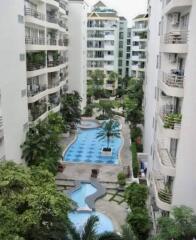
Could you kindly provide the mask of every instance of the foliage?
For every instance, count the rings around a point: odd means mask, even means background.
[[[193,210],[185,206],[180,206],[182,207],[176,207],[172,209],[171,213],[171,217],[167,216],[164,216],[160,218],[158,222],[159,228],[159,232],[157,236],[152,239],[156,240],[154,239],[168,240],[172,239],[179,240],[192,240],[195,236],[196,238],[196,214],[195,216]]]
[[[93,71],[90,73],[90,80],[92,84],[93,88],[93,89],[97,89],[103,87],[105,76],[104,72],[101,70],[98,69]]]
[[[12,162],[0,162],[0,226],[1,224],[0,233],[0,239],[5,240],[41,240],[45,239],[52,240],[64,240],[69,221],[67,215],[69,208],[69,201],[63,194],[56,191],[55,179],[48,171],[37,168],[30,169],[22,165],[17,165]]]
[[[142,132],[141,128],[137,127],[133,128],[131,130],[131,140],[132,142],[136,142],[136,141],[138,137],[142,137]]]
[[[132,183],[126,188],[125,193],[125,197],[126,201],[131,209],[137,208],[139,207],[143,208],[145,207],[148,193],[148,190],[146,186],[142,184],[134,183]]]
[[[96,231],[96,227],[98,223],[99,220],[97,216],[93,215],[87,220],[87,222],[82,231],[83,232],[78,232],[73,226],[71,227],[69,232],[70,232],[66,239],[67,240],[122,240],[122,238],[117,234],[113,232],[105,232],[101,234],[97,234]]]
[[[82,99],[78,93],[79,92],[74,91],[73,93],[68,93],[62,96],[61,101],[61,112],[64,122],[64,124],[67,124],[71,127],[76,127],[74,126],[78,123],[80,123],[81,115],[81,111],[80,104]]]
[[[180,114],[176,114],[172,113],[174,114],[168,114],[164,116],[164,127],[167,128],[174,129],[175,124],[179,124],[181,123],[182,115]]]
[[[136,179],[138,177],[139,169],[139,162],[137,156],[137,150],[136,143],[132,143],[131,147],[132,157],[132,165],[133,171],[133,175]]]
[[[143,95],[143,86],[142,88],[143,83],[141,80],[137,79],[131,79],[129,82],[128,91],[127,89],[127,94],[124,98],[124,107],[125,117],[126,121],[127,121],[131,122],[132,128],[136,126],[138,124],[143,122],[143,113],[142,109]]]
[[[87,117],[91,117],[93,115],[93,111],[94,105],[90,103],[91,104],[87,104],[85,108],[85,111],[83,115]]]
[[[100,111],[101,111],[103,116],[107,116],[107,118],[111,118],[112,116],[112,109],[114,106],[114,105],[112,101],[104,100],[100,100],[98,104],[95,105],[99,112]]]
[[[139,208],[134,208],[131,213],[128,214],[127,220],[133,230],[133,231],[139,240],[144,240],[148,238],[149,231],[151,227],[150,221],[147,209],[145,208],[137,207]]]
[[[104,121],[101,126],[101,128],[97,134],[97,138],[100,139],[107,139],[107,149],[109,149],[110,142],[111,138],[120,138],[120,134],[119,125],[118,121],[116,121],[111,119],[108,121]]]
[[[128,214],[127,220],[129,224],[130,224],[133,231],[139,240],[141,239],[142,240],[147,239],[150,228],[150,221],[146,207],[146,203],[148,192],[148,190],[146,186],[142,184],[141,185],[137,183],[132,183],[126,188],[125,193],[125,199],[127,203],[131,210],[131,213]]]
[[[64,127],[63,122],[61,116],[57,113],[51,113],[48,118],[48,120],[40,122],[36,125],[29,128],[29,130],[26,135],[26,141],[21,145],[22,151],[22,156],[25,160],[29,166],[35,165],[36,166],[41,166],[47,169],[54,174],[56,173],[57,169],[58,160],[60,159],[62,150],[59,143],[59,139],[60,135],[63,131]]]
[[[121,173],[118,173],[117,177],[119,185],[121,186],[125,186],[126,184],[126,176],[123,172],[119,172]]]
[[[95,118],[98,120],[108,120],[108,117],[105,115],[100,114],[100,115]]]
[[[126,224],[122,226],[122,240],[136,240],[136,238],[135,234],[134,234],[132,229],[129,224]]]

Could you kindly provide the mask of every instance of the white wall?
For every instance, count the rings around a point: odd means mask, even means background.
[[[186,205],[193,208],[196,213],[196,174],[195,170],[196,164],[195,148],[196,138],[196,94],[195,96],[196,88],[196,83],[195,79],[196,75],[196,66],[195,62],[196,56],[196,30],[195,26],[196,18],[196,3],[194,0],[192,3],[192,8],[190,16],[189,31],[189,50],[186,63],[185,74],[184,94],[184,98],[182,110],[182,120],[181,135],[179,143],[178,153],[177,157],[176,176],[174,184],[173,205]]]
[[[4,136],[5,154],[7,160],[14,160],[17,162],[21,162],[21,153],[20,146],[23,141],[25,136],[25,132],[23,128],[24,124],[28,122],[27,97],[22,97],[20,92],[26,88],[26,64],[25,60],[20,62],[20,53],[25,55],[25,32],[24,23],[19,23],[18,19],[18,15],[24,16],[24,0],[7,0],[5,1],[1,1],[0,6],[0,51],[1,55],[0,62],[0,70],[1,74],[0,81],[2,114],[3,118],[4,126]]]
[[[149,171],[153,170],[152,169],[153,162],[153,149],[155,130],[155,116],[156,108],[155,89],[156,85],[157,87],[158,73],[158,69],[156,69],[157,59],[157,55],[159,55],[159,48],[160,42],[158,34],[159,26],[159,22],[161,18],[161,4],[156,4],[158,0],[150,0],[151,10],[152,13],[149,17],[149,30],[148,41],[147,66],[146,73],[145,98],[144,102],[145,106],[144,112],[145,116],[144,133],[144,152],[148,154],[149,158]]]
[[[86,103],[86,88],[87,82],[86,84],[87,76],[86,62],[87,50],[87,6],[85,2],[83,1],[73,1],[69,0],[69,19],[68,23],[69,29],[69,91],[74,91],[74,90],[78,91],[81,96],[83,99],[82,103],[82,107],[85,107]]]

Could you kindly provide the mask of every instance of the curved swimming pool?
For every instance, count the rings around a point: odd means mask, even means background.
[[[78,133],[76,141],[68,148],[64,155],[64,161],[68,162],[83,163],[107,164],[118,164],[118,157],[120,148],[122,143],[122,139],[116,138],[111,139],[110,147],[112,148],[112,156],[103,156],[101,155],[101,151],[103,147],[107,146],[106,138],[105,140],[100,140],[96,137],[98,132],[100,128],[96,128],[94,129],[85,129],[87,130],[80,129]]]
[[[85,224],[90,216],[94,215],[98,216],[99,220],[99,222],[96,227],[96,229],[97,233],[101,233],[107,231],[113,231],[113,225],[111,221],[107,216],[102,213],[95,211],[79,211],[75,211],[68,214],[69,218],[74,225],[78,231],[82,231]],[[92,184],[88,183],[81,183],[79,189],[77,189],[69,194],[71,199],[76,202],[79,208],[88,208],[88,206],[85,201],[86,198],[91,195],[95,193],[97,190]]]

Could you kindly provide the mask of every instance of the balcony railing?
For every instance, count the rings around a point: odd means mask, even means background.
[[[45,63],[41,64],[43,63],[27,63],[27,71],[32,71],[41,69],[45,67]]]
[[[163,148],[162,148],[160,144],[157,144],[157,148],[162,164],[169,167],[175,168],[175,160],[171,155],[168,150],[169,149]]]
[[[26,44],[39,45],[45,45],[45,38],[31,37],[25,37],[25,42]]]
[[[165,186],[164,178],[163,180],[161,176],[160,178],[156,176],[154,179],[154,180],[158,194],[159,199],[163,202],[169,204],[171,204],[172,200],[172,195],[171,191]]]
[[[28,90],[27,95],[28,97],[32,97],[46,90],[47,88],[47,86],[45,85],[35,85],[30,87],[31,89],[32,90]]]
[[[48,61],[47,66],[50,67],[55,67],[59,65],[60,63],[60,61],[58,60],[54,60],[52,61]]]
[[[25,8],[24,13],[25,11],[25,16],[31,16],[40,20],[45,20],[45,15],[44,14],[39,12],[36,10],[29,8]]]
[[[48,39],[47,42],[48,45],[54,45],[52,46],[57,45],[57,40],[54,38],[50,38],[52,39]]]
[[[186,44],[188,41],[188,31],[173,31],[171,32],[170,32],[164,35],[163,38],[163,43],[168,44]]]
[[[47,21],[51,23],[57,24],[58,23],[58,19],[54,16],[47,15]]]
[[[58,86],[59,86],[60,82],[61,81],[55,81],[57,82],[53,81],[55,82],[50,83],[48,86],[49,89],[54,88]]]
[[[170,87],[179,88],[183,88],[184,84],[184,77],[183,75],[171,74],[163,73],[162,81],[167,85]]]
[[[42,103],[34,104],[30,107],[30,117],[29,115],[30,121],[34,121],[42,115],[47,111],[47,106],[46,102],[40,102]]]
[[[67,40],[69,39],[59,39],[58,43],[60,47],[61,46],[68,46],[69,41]]]

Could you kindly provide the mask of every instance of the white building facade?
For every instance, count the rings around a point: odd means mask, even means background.
[[[163,0],[165,1],[149,0],[149,31],[147,75],[145,85],[145,101],[144,99],[145,111],[144,142],[144,150],[148,155],[148,168],[151,190],[153,194],[152,201],[152,214],[156,217],[165,212],[169,212],[173,206],[186,205],[192,208],[196,211],[196,192],[193,190],[196,186],[195,168],[194,170],[195,160],[194,142],[196,141],[196,113],[195,109],[196,103],[196,99],[195,95],[196,85],[194,78],[196,74],[196,70],[194,60],[196,56],[196,30],[194,26],[196,9],[196,2],[189,0],[178,1],[174,0]]]
[[[85,80],[86,79],[85,58],[86,54],[85,49],[86,38],[82,39],[85,35],[85,28],[86,24],[85,9],[77,17],[78,8],[70,8],[71,20],[69,24],[69,4],[68,0],[9,0],[0,2],[0,20],[1,35],[0,39],[1,63],[0,97],[0,159],[14,160],[21,163],[21,152],[20,145],[24,142],[26,132],[30,124],[35,124],[40,120],[47,118],[49,112],[58,112],[60,109],[60,99],[62,94],[68,91],[78,91],[85,101],[86,97]],[[78,43],[82,49],[80,53],[72,57],[68,52],[70,39],[69,38],[69,28],[79,32],[83,30],[83,34],[78,34]],[[72,61],[70,68],[72,74],[69,80],[69,56],[71,60],[76,57],[78,63],[84,62],[82,66]],[[81,23],[76,30],[75,23],[77,22]],[[71,38],[73,39],[74,34],[71,30]],[[78,3],[79,9],[84,8]],[[76,76],[72,73],[75,68]],[[77,44],[75,41],[72,46]],[[72,1],[70,3],[72,7]]]
[[[115,10],[109,8],[100,1],[93,6],[93,10],[88,14],[87,35],[87,67],[88,77],[91,71],[98,69],[102,71],[107,75],[113,72],[118,73],[118,57],[119,35],[119,18]],[[106,76],[104,87],[105,89],[113,91],[118,85],[117,80],[114,87],[112,83],[107,82],[107,78]]]
[[[124,78],[126,74],[126,58],[127,36],[127,19],[121,16],[119,18],[119,47],[118,64],[118,73],[121,78]]]
[[[86,65],[87,59],[87,17],[87,4],[82,0],[69,0],[69,19],[68,23],[69,27],[69,82],[68,87],[69,91],[78,91],[78,92],[82,98],[82,107],[83,109],[86,105],[87,80],[87,63]]]
[[[130,77],[131,75],[131,57],[132,41],[132,28],[127,28],[127,35],[126,50],[126,60],[125,75],[126,77]]]
[[[146,14],[142,14],[140,15],[139,15],[133,19],[132,35],[132,39],[131,60],[131,76],[137,78],[144,80],[145,79],[146,61],[147,41],[148,21],[148,15]]]

